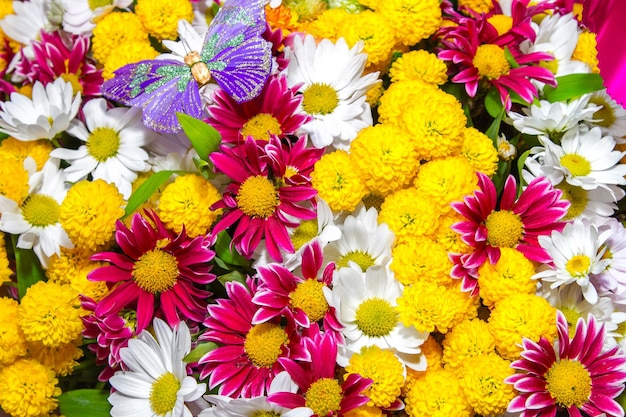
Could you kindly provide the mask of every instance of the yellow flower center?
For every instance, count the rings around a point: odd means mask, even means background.
[[[84,91],[83,86],[80,82],[80,79],[78,75],[73,73],[64,73],[59,76],[65,81],[68,82],[72,85],[73,93],[75,96],[78,92],[79,93],[83,94]]]
[[[244,344],[244,349],[249,358],[256,367],[271,367],[277,360],[282,351],[282,347],[288,342],[288,338],[283,328],[278,325],[271,323],[262,323],[252,327],[246,336]]]
[[[328,304],[322,290],[324,286],[323,283],[315,279],[307,279],[297,285],[296,289],[290,294],[291,306],[303,310],[310,320],[311,322],[315,322],[324,317],[328,309]]]
[[[580,187],[574,186],[564,181],[554,187],[560,189],[563,193],[561,198],[570,202],[570,206],[564,220],[571,220],[581,215],[587,206],[589,200],[587,191]]]
[[[179,275],[178,263],[174,255],[158,249],[145,252],[135,263],[133,268],[132,275],[136,283],[142,290],[155,294],[161,293],[171,289],[175,284]]]
[[[332,411],[332,416],[341,409],[340,403],[343,398],[342,390],[337,380],[329,378],[322,378],[311,384],[311,385],[305,394],[305,406],[313,410],[313,414],[319,416],[328,416]]]
[[[274,212],[279,203],[278,193],[272,182],[265,177],[260,175],[250,177],[241,184],[236,200],[239,207],[246,216],[256,216],[264,218],[270,217]]]
[[[565,408],[569,407],[573,405],[579,407],[586,403],[590,397],[592,387],[590,374],[580,362],[573,360],[566,359],[559,362],[555,362],[546,374],[546,389],[558,405]]]
[[[296,251],[300,249],[303,245],[310,241],[317,236],[318,228],[317,220],[307,220],[300,223],[291,236],[291,240],[293,244]]]
[[[577,278],[585,276],[588,274],[591,261],[589,257],[585,255],[576,255],[567,261],[566,268],[567,272],[573,277]]]
[[[109,158],[117,155],[120,145],[121,140],[119,134],[113,128],[107,127],[98,127],[91,133],[87,140],[87,148],[90,155],[99,162],[104,162]]]
[[[554,74],[558,73],[559,62],[556,58],[552,60],[545,60],[539,61],[539,66],[548,70]]]
[[[59,223],[60,205],[52,197],[41,194],[34,194],[27,198],[22,205],[21,209],[23,217],[31,226],[38,227],[44,227]]]
[[[564,167],[574,176],[584,176],[588,175],[591,171],[591,165],[589,161],[582,156],[577,154],[564,154],[560,159],[560,164]]]
[[[340,102],[336,91],[330,86],[326,84],[315,83],[311,85],[304,91],[302,105],[304,110],[309,114],[317,114],[324,115],[332,113]]]
[[[357,309],[355,319],[358,329],[362,331],[365,335],[372,337],[379,337],[387,335],[392,331],[397,324],[398,320],[398,314],[394,308],[387,300],[376,297],[368,299],[361,303]]]
[[[154,413],[158,416],[162,416],[174,409],[177,399],[177,394],[181,386],[180,382],[171,372],[167,372],[158,378],[152,385],[150,396],[150,405]]]
[[[112,5],[113,2],[110,0],[88,0],[88,2],[90,9],[95,11],[97,8]]]
[[[495,44],[484,44],[479,46],[473,60],[473,64],[476,68],[481,76],[490,79],[496,79],[503,75],[507,75],[511,68],[509,63],[506,59],[504,49]]]
[[[510,211],[494,211],[486,218],[485,225],[487,229],[487,240],[488,244],[494,247],[503,247],[514,248],[519,242],[523,235],[523,224],[519,216]]]
[[[511,17],[506,15],[500,14],[496,14],[488,18],[488,22],[494,26],[497,31],[499,35],[501,35],[511,30],[513,21]]]
[[[270,134],[279,135],[282,133],[281,126],[277,119],[271,115],[266,113],[259,113],[247,121],[241,129],[241,133],[244,138],[251,136],[255,139],[260,140],[269,140]]]
[[[593,119],[597,120],[595,123],[603,127],[608,127],[613,125],[617,119],[612,107],[609,104],[604,98],[605,97],[597,96],[590,99],[590,103],[595,104],[602,107],[597,111],[593,115]]]
[[[347,267],[349,261],[355,262],[356,264],[360,266],[363,271],[366,271],[367,269],[375,264],[375,260],[369,253],[358,250],[347,253],[342,256],[336,263],[337,268]]]

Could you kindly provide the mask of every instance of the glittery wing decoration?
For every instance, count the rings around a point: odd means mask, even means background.
[[[202,118],[202,106],[197,83],[192,77],[190,67],[177,61],[169,60],[147,60],[127,65],[115,71],[115,77],[103,83],[101,90],[107,99],[113,100],[128,106],[139,107],[143,109],[143,121],[145,125],[159,132],[172,133],[180,131],[181,127],[176,116],[176,112],[181,112],[197,118]]]
[[[229,95],[238,102],[248,101],[257,96],[262,90],[271,70],[271,44],[262,38],[261,34],[265,31],[266,24],[264,7],[267,0],[228,0],[220,10],[212,22],[206,35],[200,59],[206,63],[214,79]]]

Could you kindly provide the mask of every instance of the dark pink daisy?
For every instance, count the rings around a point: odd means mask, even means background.
[[[465,197],[464,202],[451,203],[452,208],[467,219],[454,224],[450,227],[461,235],[461,239],[473,248],[473,252],[462,255],[452,255],[451,260],[456,264],[451,274],[456,278],[463,278],[463,290],[476,294],[478,290],[475,271],[487,260],[494,265],[499,260],[501,247],[515,248],[521,252],[530,260],[545,263],[551,262],[551,256],[538,244],[538,236],[551,234],[553,230],[561,231],[566,223],[560,221],[567,212],[570,202],[561,199],[562,192],[554,187],[546,177],[537,177],[527,186],[517,199],[517,186],[514,176],[509,176],[506,180],[501,198],[498,199],[496,188],[488,176],[478,172],[479,188],[472,196]]]
[[[537,342],[524,338],[523,343],[524,350],[521,354],[522,358],[513,362],[511,366],[520,372],[509,377],[504,381],[513,385],[520,394],[509,403],[508,412],[519,413],[520,417],[555,417],[559,411],[566,410],[569,416],[573,417],[606,415],[624,417],[624,411],[618,402],[614,400],[624,389],[626,381],[626,357],[618,346],[603,351],[605,336],[604,326],[597,323],[593,315],[589,315],[587,323],[581,318],[578,319],[574,336],[570,339],[567,321],[562,312],[557,311],[558,342],[555,346],[543,337]]]
[[[297,362],[289,358],[283,358],[279,360],[299,389],[296,393],[288,392],[273,393],[267,397],[269,402],[288,408],[307,407],[313,410],[313,417],[319,417],[342,416],[347,412],[368,402],[369,398],[362,393],[373,383],[371,379],[364,378],[357,374],[349,374],[342,383],[336,377],[337,344],[331,335],[320,333],[319,328],[315,325],[309,328],[308,336],[303,338],[303,346],[309,352],[310,360]]]
[[[214,235],[234,225],[232,243],[245,257],[250,257],[263,237],[269,254],[274,260],[283,261],[279,248],[289,253],[294,253],[294,248],[288,233],[287,227],[298,227],[299,221],[314,219],[316,215],[314,198],[317,192],[310,185],[310,173],[315,162],[321,156],[321,152],[305,148],[306,137],[302,137],[293,144],[281,140],[273,135],[268,143],[248,137],[244,143],[235,147],[221,146],[219,152],[211,153],[210,158],[217,170],[227,175],[232,181],[223,194],[223,199],[213,205],[212,209],[223,209],[224,214],[215,226],[213,231]]]
[[[209,263],[214,256],[209,240],[202,235],[192,239],[187,236],[184,230],[179,234],[169,231],[153,211],[146,211],[148,219],[136,213],[133,217],[130,230],[119,220],[116,225],[116,241],[122,252],[102,252],[91,256],[92,260],[109,262],[110,265],[98,268],[89,273],[88,278],[95,281],[104,281],[113,287],[111,292],[99,302],[95,309],[95,315],[104,316],[118,313],[125,308],[135,308],[137,315],[137,334],[149,326],[155,316],[163,316],[170,326],[174,326],[184,318],[196,323],[202,322],[206,314],[206,300],[210,293],[200,287],[215,280],[216,276],[210,273],[211,268]]]

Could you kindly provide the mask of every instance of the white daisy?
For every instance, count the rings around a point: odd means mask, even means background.
[[[74,97],[71,83],[65,81],[60,77],[52,83],[48,83],[45,87],[39,80],[34,83],[32,94],[32,99],[24,95],[15,92],[11,93],[10,100],[0,103],[0,131],[20,140],[27,141],[41,139],[52,139],[58,134],[66,130],[78,112],[81,102],[80,92]]]
[[[616,219],[611,217],[596,217],[592,220],[598,225],[598,229],[600,233],[599,240],[603,242],[604,254],[604,259],[608,261],[606,268],[598,274],[594,275],[594,279],[597,283],[600,294],[605,294],[609,293],[621,295],[622,294],[626,295],[626,229],[622,223]]]
[[[53,255],[60,255],[60,248],[74,248],[73,244],[59,222],[60,207],[66,195],[68,188],[63,173],[59,169],[59,159],[50,158],[46,163],[41,172],[32,174],[29,179],[30,194],[19,207],[15,201],[0,195],[0,230],[9,234],[19,235],[17,248],[32,249],[39,259],[43,267],[47,269],[49,258]]]
[[[367,57],[362,51],[364,43],[360,42],[350,49],[343,38],[334,43],[327,39],[322,39],[318,44],[312,35],[294,37],[291,47],[285,49],[285,56],[290,60],[286,72],[289,86],[300,85],[299,91],[304,95],[301,107],[302,111],[312,116],[313,120],[301,127],[302,133],[309,134],[314,147],[319,148],[331,145],[339,149],[348,149],[350,143],[356,136],[359,131],[373,123],[370,106],[366,101],[366,92],[378,82],[378,73],[363,75]]]
[[[65,31],[78,35],[83,34],[89,35],[95,27],[95,21],[117,8],[123,9],[128,7],[132,4],[132,0],[113,0],[107,1],[104,5],[96,7],[92,9],[92,4],[97,3],[87,0],[61,0],[63,11],[63,17],[62,24]]]
[[[606,90],[600,90],[591,94],[590,103],[601,108],[593,115],[594,122],[587,122],[591,127],[598,126],[602,129],[603,134],[612,136],[618,144],[626,143],[625,135],[626,137],[626,110],[606,93]]]
[[[118,371],[108,380],[115,390],[108,399],[112,406],[111,416],[116,417],[128,416],[145,417],[159,416],[178,417],[193,417],[185,403],[199,399],[206,392],[206,383],[198,384],[194,377],[187,375],[186,364],[182,359],[191,351],[191,338],[188,326],[182,321],[173,330],[162,320],[154,318],[153,325],[156,338],[145,329],[136,339],[130,339],[127,347],[120,350],[121,359],[127,371]]]
[[[551,289],[566,285],[575,284],[581,287],[584,298],[591,304],[595,304],[598,300],[598,294],[596,286],[591,278],[593,274],[598,274],[607,268],[609,261],[602,258],[605,251],[597,226],[585,219],[581,219],[567,224],[561,232],[553,231],[550,236],[539,236],[539,245],[549,253],[553,261],[553,265],[544,264],[540,266],[538,272],[531,278],[541,280],[542,285],[549,284]]]
[[[34,52],[31,45],[32,42],[39,39],[40,33],[43,30],[51,32],[58,28],[51,22],[48,17],[52,2],[45,0],[31,0],[29,1],[13,1],[13,14],[9,14],[0,20],[0,28],[6,35],[24,46],[22,52],[26,57],[30,59],[34,58]],[[15,64],[14,61],[10,66],[9,73]],[[20,59],[19,54],[17,54],[15,59]]]
[[[200,33],[188,22],[184,20],[179,20],[177,32],[178,30],[179,41],[163,40],[162,42],[165,47],[171,51],[171,53],[165,53],[158,56],[157,59],[164,59],[175,60],[184,63],[184,57],[191,51],[196,51],[200,52],[202,49],[205,35],[204,33]]]
[[[397,299],[402,295],[402,286],[384,266],[377,265],[370,268],[364,273],[360,272],[358,267],[351,263],[352,267],[340,269],[335,273],[332,292],[325,292],[329,305],[335,308],[338,321],[344,326],[341,331],[345,338],[343,349],[339,349],[337,362],[341,366],[346,366],[352,354],[360,351],[362,347],[374,345],[384,349],[391,349],[405,365],[415,370],[424,370],[426,366],[426,359],[421,353],[420,347],[428,337],[428,333],[417,331],[413,326],[407,327],[398,320]]]
[[[85,143],[76,150],[63,148],[54,149],[50,155],[65,160],[71,165],[65,169],[69,182],[75,182],[85,178],[91,173],[93,179],[102,179],[115,185],[126,199],[130,196],[133,182],[137,177],[137,172],[143,172],[150,169],[148,162],[148,154],[142,147],[148,143],[153,133],[143,125],[141,117],[141,110],[136,108],[117,108],[107,109],[107,103],[105,99],[92,99],[83,108],[86,125],[76,119],[67,131]]]

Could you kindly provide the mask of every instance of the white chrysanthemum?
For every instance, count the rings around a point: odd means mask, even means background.
[[[33,85],[32,99],[24,95],[15,92],[11,93],[10,100],[0,103],[0,131],[20,140],[27,141],[41,139],[52,139],[58,134],[66,130],[78,112],[81,102],[80,92],[74,97],[71,83],[65,81],[61,78],[57,78],[53,83],[49,83],[44,87],[42,83],[38,81]]]
[[[312,116],[313,120],[301,126],[302,133],[309,134],[314,147],[321,148],[332,145],[336,148],[346,150],[359,131],[373,123],[370,106],[366,101],[366,92],[378,82],[378,73],[363,75],[367,57],[362,51],[364,43],[360,42],[350,49],[342,37],[335,43],[323,38],[318,44],[312,35],[294,37],[291,47],[285,49],[285,54],[289,61],[286,73],[289,86],[300,85],[299,91],[304,95],[301,107],[302,111]]]
[[[51,32],[56,29],[56,25],[51,22],[48,17],[52,2],[45,0],[32,0],[28,1],[13,1],[13,9],[14,13],[6,16],[0,20],[0,27],[5,34],[12,39],[20,43],[24,46],[22,52],[27,58],[32,59],[34,54],[31,44],[34,41],[39,39],[41,30]],[[15,59],[20,59],[19,54],[17,54]],[[11,69],[15,63],[12,63]]]
[[[175,60],[184,63],[184,57],[191,51],[201,52],[204,41],[204,33],[200,33],[188,22],[184,20],[179,20],[177,32],[178,30],[179,41],[163,40],[162,42],[165,47],[171,51],[171,53],[165,53],[158,56],[157,59],[164,59]]]
[[[59,159],[50,158],[40,172],[32,174],[29,179],[30,194],[19,207],[16,202],[0,195],[0,230],[18,236],[17,248],[32,249],[39,259],[43,267],[47,268],[49,259],[53,255],[60,255],[60,248],[73,248],[74,246],[59,221],[60,206],[65,198],[68,188],[64,174],[59,169]]]
[[[71,165],[64,170],[70,183],[86,178],[90,173],[93,179],[102,179],[115,185],[126,199],[131,195],[132,183],[137,177],[137,172],[143,172],[150,169],[148,162],[148,154],[142,147],[148,143],[153,133],[143,125],[141,117],[141,110],[136,108],[117,108],[107,109],[107,102],[103,99],[92,99],[83,107],[86,125],[76,119],[67,132],[87,143],[76,150],[63,148],[54,149],[50,155],[65,160]]]
[[[626,143],[626,118],[626,110],[608,95],[605,89],[591,93],[590,103],[601,107],[593,116],[594,122],[588,122],[590,127],[597,126],[601,128],[604,135],[609,135],[613,137],[617,143],[621,144]]]
[[[144,416],[192,417],[192,413],[184,403],[198,400],[206,391],[206,383],[198,384],[195,378],[187,375],[186,364],[182,359],[191,351],[191,335],[185,322],[180,322],[173,330],[162,320],[154,318],[153,325],[156,338],[145,329],[136,339],[129,340],[128,347],[121,349],[120,354],[123,363],[128,371],[117,371],[109,381],[115,390],[108,399],[112,406],[111,417]]]
[[[576,284],[581,287],[584,298],[591,304],[595,304],[598,299],[598,292],[591,275],[602,273],[610,262],[602,258],[605,251],[596,225],[585,219],[580,219],[567,224],[561,232],[553,231],[550,236],[539,236],[538,240],[541,247],[547,251],[553,260],[553,266],[544,264],[539,267],[539,271],[531,278],[541,280],[542,285],[550,285],[551,289],[566,285]]]
[[[345,338],[345,343],[339,348],[337,361],[340,366],[346,366],[352,354],[360,351],[362,347],[375,345],[383,349],[391,349],[406,366],[416,370],[424,370],[426,366],[426,359],[421,353],[420,347],[428,337],[428,333],[417,331],[413,326],[407,327],[400,322],[396,308],[398,299],[402,294],[402,286],[384,266],[373,266],[363,273],[352,263],[352,267],[342,268],[335,273],[332,291],[325,291],[328,304],[336,309],[337,319],[343,326],[341,332]]]
[[[598,229],[600,233],[599,238],[601,242],[602,240],[605,251],[603,258],[608,261],[607,267],[593,278],[597,283],[600,293],[611,293],[626,296],[626,229],[622,223],[616,219],[611,217],[597,217],[592,220],[598,225]]]
[[[108,0],[104,5],[92,8],[93,3],[98,3],[87,0],[61,0],[63,11],[63,17],[62,24],[64,30],[73,34],[85,34],[89,35],[95,27],[95,21],[117,8],[123,9],[127,8],[132,4],[132,0]]]

